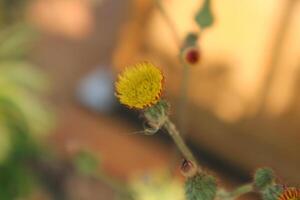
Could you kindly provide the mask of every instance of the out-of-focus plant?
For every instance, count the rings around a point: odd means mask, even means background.
[[[140,175],[132,179],[130,183],[129,184],[132,189],[132,191],[136,200],[183,200],[185,199],[184,194],[183,186],[181,181],[176,178],[167,175],[168,173],[164,171],[155,171],[148,173],[145,175]]]
[[[23,5],[27,2],[23,0],[0,0],[0,199],[7,200],[13,200],[29,196],[38,182],[38,176],[32,165],[32,163],[39,159],[43,151],[42,144],[43,136],[48,132],[52,122],[52,118],[46,108],[41,102],[40,98],[46,90],[47,84],[45,77],[38,71],[34,67],[27,59],[27,54],[30,46],[29,45],[34,33],[25,23],[21,17],[23,12]]]
[[[0,60],[0,117],[1,121],[0,126],[0,141],[1,145],[0,150],[0,199],[14,199],[17,197],[25,195],[29,190],[31,183],[33,183],[33,173],[27,163],[39,156],[40,148],[40,143],[43,136],[48,131],[51,124],[51,117],[39,100],[38,95],[43,92],[45,84],[43,77],[40,73],[34,70],[28,62],[21,60],[15,60],[12,58],[4,60]]]
[[[27,2],[28,4],[29,0],[0,0],[0,26],[11,24],[16,22],[22,20],[23,14],[24,9]]]
[[[83,175],[92,177],[97,179],[111,188],[115,192],[117,200],[162,200],[160,199],[168,200],[185,200],[184,196],[183,183],[177,178],[171,176],[164,170],[158,170],[152,171],[148,173],[136,174],[132,177],[126,182],[119,180],[107,174],[101,166],[101,162],[89,151],[79,151],[75,156],[74,160],[74,165],[77,172]]]
[[[39,156],[40,148],[40,144],[42,137],[48,130],[51,124],[51,117],[41,104],[35,95],[37,91],[43,83],[44,81],[39,80],[40,76],[33,70],[27,69],[27,63],[16,62],[16,63],[12,62],[0,62],[0,117],[1,121],[0,126],[0,141],[1,145],[0,150],[0,199],[15,199],[15,197],[21,196],[28,192],[29,187],[32,180],[33,174],[27,164],[32,160]]]

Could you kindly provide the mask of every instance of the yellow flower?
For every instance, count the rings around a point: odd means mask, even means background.
[[[288,188],[286,189],[285,189],[283,193],[282,193],[278,199],[279,200],[300,200],[300,189],[294,188]]]
[[[163,80],[164,78],[162,72],[155,66],[149,62],[141,62],[125,69],[125,71],[118,77],[118,81],[116,83],[116,95],[121,103],[131,108],[142,109],[148,107],[157,103],[160,98],[163,86]]]

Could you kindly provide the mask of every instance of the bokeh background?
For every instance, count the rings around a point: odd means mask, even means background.
[[[178,106],[183,70],[178,58],[179,51],[168,25],[152,0],[34,0],[28,1],[0,0],[0,131],[0,185],[0,191],[8,194],[0,199],[63,199],[80,200],[115,199],[117,195],[111,184],[90,174],[91,167],[98,163],[94,170],[123,183],[120,187],[129,184],[141,195],[136,199],[145,200],[181,198],[182,178],[179,173],[180,160],[171,142],[164,132],[151,136],[142,135],[143,122],[138,113],[119,105],[114,95],[114,82],[118,73],[127,66],[142,60],[149,60],[164,70],[166,81],[164,95],[172,104],[172,118],[178,122]],[[225,0],[212,0],[214,24],[202,33],[198,42],[201,53],[200,63],[189,69],[190,73],[186,111],[184,117],[187,141],[207,170],[219,177],[219,183],[227,188],[250,181],[255,168],[266,166],[273,167],[282,184],[300,186],[300,51],[300,2],[296,0]],[[190,32],[200,31],[193,17],[204,1],[198,0],[165,0],[161,1],[181,40]],[[259,197],[249,195],[244,198],[256,199]],[[169,171],[176,180],[169,180]],[[16,197],[10,193],[21,193]],[[16,191],[16,184],[21,186]],[[23,186],[34,185],[29,188]]]

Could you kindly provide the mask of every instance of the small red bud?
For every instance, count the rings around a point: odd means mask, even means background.
[[[187,48],[184,52],[184,58],[187,63],[191,65],[194,65],[198,63],[200,59],[200,52],[198,48],[194,47],[191,47]]]
[[[181,166],[181,171],[182,175],[188,178],[193,177],[197,174],[198,170],[197,171],[197,166],[191,161],[184,159]]]

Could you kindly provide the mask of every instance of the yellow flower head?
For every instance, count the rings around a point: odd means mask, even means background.
[[[164,78],[162,73],[157,67],[152,64],[148,62],[141,62],[125,69],[125,71],[118,77],[118,81],[116,83],[116,95],[121,103],[131,108],[142,109],[148,107],[157,103],[160,98],[163,86],[163,80]]]
[[[278,199],[279,200],[300,200],[300,189],[296,188],[288,188],[286,189],[285,189]]]

